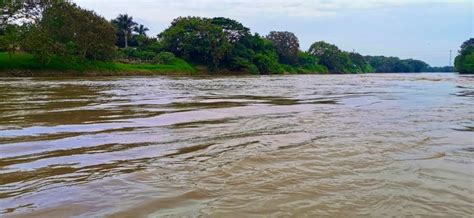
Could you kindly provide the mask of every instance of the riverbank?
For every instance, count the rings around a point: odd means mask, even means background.
[[[198,76],[229,75],[233,76],[242,75],[253,75],[247,71],[233,71],[225,69],[221,69],[211,73],[205,66],[194,66],[181,59],[176,58],[168,64],[159,64],[143,63],[137,64],[114,62],[90,61],[65,60],[64,58],[54,57],[46,64],[43,64],[32,55],[27,53],[21,52],[13,53],[11,57],[7,52],[0,52],[0,77],[68,77],[83,76],[87,77],[102,76],[149,76],[158,75],[181,76]],[[310,70],[282,64],[283,72],[277,74],[329,74],[326,72],[314,72]],[[342,74],[340,73],[330,73],[333,74]]]
[[[114,62],[88,61],[83,62],[71,60],[66,60],[56,57],[52,58],[48,63],[43,64],[32,55],[25,53],[15,53],[11,56],[7,53],[0,53],[0,76],[4,77],[8,76],[19,77],[31,77],[54,76],[120,76],[143,75],[189,75],[202,74],[203,70],[198,69],[195,67],[180,59],[176,59],[168,64],[130,64]]]
[[[205,66],[194,66],[181,59],[176,58],[168,64],[153,64],[149,63],[131,64],[115,62],[89,61],[83,61],[65,60],[64,58],[54,57],[47,63],[43,64],[31,54],[20,52],[15,53],[11,56],[5,52],[0,52],[0,77],[58,77],[81,76],[140,76],[163,75],[188,76],[223,75],[253,75],[247,71],[233,71],[226,69],[220,69],[214,72],[210,72]],[[314,72],[310,70],[286,65],[281,65],[285,72],[277,74],[326,74],[326,72]]]

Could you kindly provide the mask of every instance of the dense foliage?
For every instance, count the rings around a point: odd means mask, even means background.
[[[43,9],[40,20],[20,26],[12,24],[7,24],[4,36],[0,37],[0,47],[9,51],[21,49],[25,51],[33,54],[43,63],[50,61],[52,57],[59,56],[66,59],[97,60],[110,60],[114,57],[115,49],[114,43],[116,41],[113,27],[108,21],[92,12],[81,8],[73,4],[62,2],[57,2]]]
[[[470,74],[474,73],[474,38],[470,38],[470,39],[464,42],[461,46],[461,51],[460,49],[459,54],[455,59],[455,67],[458,72],[461,73],[465,74],[470,73]]]
[[[340,50],[337,46],[323,41],[319,41],[312,44],[308,52],[313,55],[319,58],[321,64],[327,67],[330,72],[339,73],[368,73],[373,71],[372,67],[368,63],[366,59],[361,55],[357,53],[352,52],[350,53]]]
[[[42,20],[38,24],[36,28],[49,38],[38,43],[50,43],[52,48],[52,53],[67,56],[75,56],[83,59],[104,60],[111,60],[115,51],[114,43],[116,39],[114,35],[115,30],[109,22],[92,11],[85,10],[75,5],[66,3],[61,3],[53,7],[47,9],[43,14]],[[35,50],[34,46],[30,46],[27,49]]]
[[[298,55],[300,44],[299,46],[299,41],[295,34],[287,31],[281,32],[275,31],[271,31],[266,38],[273,43],[277,52],[279,56],[279,59],[281,63],[290,65],[294,65],[298,63]]]
[[[212,23],[210,19],[197,17],[181,17],[174,20],[171,26],[163,32],[159,36],[166,50],[172,52],[178,56],[195,63],[208,65],[212,69],[216,69],[220,62],[231,49],[232,45],[226,36],[226,34],[221,27]]]
[[[10,4],[1,4],[2,15],[0,17],[0,51],[7,52],[11,58],[18,51],[30,53],[44,66],[51,66],[50,62],[60,60],[70,63],[93,61],[112,61],[118,65],[176,65],[188,70],[189,63],[212,72],[223,72],[230,71],[257,74],[302,73],[360,73],[383,72],[417,72],[438,70],[421,61],[412,59],[402,60],[396,57],[364,56],[358,53],[343,51],[335,45],[322,41],[313,43],[308,51],[302,51],[296,34],[285,31],[272,31],[265,37],[251,33],[250,29],[239,22],[228,18],[178,17],[168,27],[156,37],[146,35],[149,29],[145,26],[134,21],[133,17],[126,14],[120,14],[110,22],[91,11],[85,10],[68,1],[60,0],[41,0]],[[472,43],[467,42],[462,46],[461,55],[455,60],[460,69],[469,69],[469,62],[472,58]]]
[[[369,63],[375,70],[375,72],[396,72],[394,73],[401,72],[426,72],[430,69],[428,64],[424,62],[419,60],[409,59],[402,60],[396,57],[374,56],[366,56],[366,61],[367,59]]]

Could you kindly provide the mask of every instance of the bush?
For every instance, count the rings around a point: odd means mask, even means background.
[[[134,59],[138,57],[138,51],[136,49],[129,47],[130,48],[121,49],[119,50],[118,55],[119,58]]]
[[[145,49],[153,52],[158,53],[162,52],[164,50],[162,42],[158,41],[153,41],[153,42],[146,46]]]
[[[250,74],[257,75],[260,73],[257,67],[253,64],[252,64],[247,67],[247,68]]]
[[[146,51],[137,51],[137,57],[135,57],[141,60],[147,60],[145,61],[151,60],[155,58],[155,54],[154,52]]]
[[[160,52],[158,55],[153,58],[152,63],[157,64],[168,64],[172,62],[172,61],[176,59],[174,54],[170,52]]]
[[[282,68],[278,62],[278,58],[274,55],[263,54],[261,53],[254,56],[254,62],[260,73],[267,74],[276,74],[283,73],[283,69]]]

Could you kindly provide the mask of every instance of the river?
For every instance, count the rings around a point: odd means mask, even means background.
[[[421,74],[306,75],[260,76],[199,78],[193,77],[133,77],[85,78],[0,78],[0,217],[51,217],[74,216],[84,217],[185,216],[244,217],[257,215],[268,216],[415,216],[419,215],[472,217],[474,213],[474,77],[454,74]]]

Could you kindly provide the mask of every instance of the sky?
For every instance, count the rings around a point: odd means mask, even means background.
[[[225,17],[232,18],[242,23],[253,31],[265,36],[271,31],[289,31],[294,33],[298,36],[302,50],[307,50],[312,43],[321,40],[335,44],[343,50],[356,52],[366,55],[374,55],[395,56],[403,59],[412,58],[422,60],[433,66],[444,66],[450,64],[450,49],[453,60],[462,42],[474,36],[474,1],[468,0],[131,0],[73,0],[81,7],[95,11],[109,20],[114,18],[119,14],[130,14],[136,22],[143,24],[150,29],[149,35],[155,35],[167,28],[173,19],[180,16]]]

